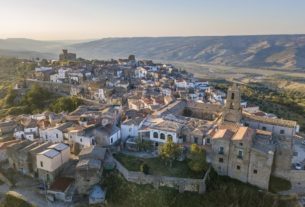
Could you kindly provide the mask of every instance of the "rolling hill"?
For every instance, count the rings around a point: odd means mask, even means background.
[[[173,61],[190,61],[200,63],[234,66],[253,67],[284,68],[301,68],[305,69],[305,35],[266,35],[264,36],[240,36],[198,37],[147,37],[125,38],[107,38],[80,44],[71,45],[71,48],[77,51],[78,55],[87,58],[108,58],[125,57],[130,54],[134,54],[138,57],[160,60]]]
[[[249,67],[296,69],[305,69],[305,35],[254,35],[252,36],[205,36],[183,37],[142,37],[120,38],[106,38],[73,44],[67,41],[41,41],[26,39],[12,39],[0,40],[0,55],[6,55],[13,56],[20,53],[24,55],[26,54],[31,57],[38,56],[50,58],[57,58],[62,48],[67,48],[73,52],[76,52],[78,57],[93,59],[105,59],[126,57],[130,54],[134,54],[139,58],[168,61],[192,62],[217,65],[236,66]]]

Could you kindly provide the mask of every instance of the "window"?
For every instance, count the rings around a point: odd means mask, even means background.
[[[265,128],[263,125],[262,130],[266,131],[266,126]]]
[[[40,166],[43,167],[43,163],[44,162],[40,161]]]
[[[132,128],[129,128],[129,132],[131,132]]]
[[[219,163],[223,163],[224,159],[223,161],[223,158],[219,158]]]
[[[224,154],[224,147],[220,146],[222,147],[219,147],[219,154]]]
[[[238,164],[236,167],[237,170],[240,170],[241,168]]]
[[[210,144],[210,138],[207,138],[206,141],[207,144]]]
[[[257,174],[258,171],[255,169],[253,171],[254,174]]]
[[[249,127],[249,123],[244,123],[244,126]]]
[[[56,138],[58,138],[58,134],[56,134]]]
[[[159,138],[159,136],[157,132],[154,132],[153,134],[153,138]]]
[[[238,154],[237,158],[242,159],[243,157],[243,151],[242,150],[238,150]]]
[[[280,130],[280,134],[285,134],[285,130],[281,129],[283,130]]]
[[[231,99],[233,100],[235,96],[235,94],[233,92],[231,95]]]
[[[194,137],[194,143],[196,143],[197,145],[198,141],[198,137]]]
[[[80,142],[82,142],[82,138],[80,138]]]
[[[243,146],[243,143],[241,142],[238,144],[241,146]]]
[[[160,139],[164,139],[163,140],[165,139],[165,134],[163,133],[160,134]]]
[[[113,142],[113,138],[112,137],[110,141],[112,145]]]
[[[168,134],[170,135],[167,135],[167,140],[171,140],[172,142],[173,138],[172,135]]]

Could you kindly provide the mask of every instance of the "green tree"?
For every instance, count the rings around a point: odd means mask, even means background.
[[[169,162],[170,166],[171,168],[172,166],[172,162],[178,158],[178,157],[181,153],[181,147],[177,144],[173,143],[172,139],[168,139],[165,144],[163,144],[160,148],[160,154],[161,158]]]
[[[35,84],[31,86],[30,90],[26,93],[21,102],[22,105],[27,106],[33,111],[38,109],[42,109],[45,107],[45,103],[50,100],[51,93],[46,90]]]
[[[64,111],[66,112],[70,112],[74,110],[84,102],[80,99],[76,97],[62,97],[54,101],[51,105],[51,110],[57,113]]]
[[[190,157],[189,155],[190,160],[188,163],[189,168],[193,171],[196,172],[202,172],[208,168],[208,164],[206,162],[206,155],[205,150],[201,148],[196,144],[192,144],[190,150]]]
[[[17,94],[15,90],[14,91],[12,87],[11,86],[8,90],[7,94],[5,98],[5,105],[10,107],[14,105],[15,104],[15,100],[17,96]]]

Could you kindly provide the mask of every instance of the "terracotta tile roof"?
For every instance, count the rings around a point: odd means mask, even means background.
[[[231,130],[227,129],[220,129],[213,135],[212,139],[225,139],[230,140],[234,134]]]
[[[281,119],[275,119],[264,117],[254,115],[244,112],[243,113],[243,117],[244,119],[248,119],[254,121],[268,124],[272,125],[281,126],[292,128],[296,127],[297,123],[296,121],[293,121]]]
[[[248,141],[252,140],[253,135],[255,134],[255,130],[251,128],[247,127],[240,127],[233,137],[232,140],[248,140]]]
[[[73,178],[63,177],[59,177],[61,178],[57,178],[52,184],[53,185],[51,185],[49,190],[54,191],[65,192],[70,185],[74,182],[74,179]]]

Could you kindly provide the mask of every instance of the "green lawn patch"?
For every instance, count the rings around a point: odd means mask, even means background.
[[[165,161],[158,157],[159,158],[147,158],[147,159],[135,157],[119,153],[114,156],[117,160],[129,170],[132,171],[140,171],[140,168],[141,164],[145,163],[149,166],[149,170],[148,174],[163,176],[181,177],[184,178],[194,178],[198,179],[203,178],[204,173],[196,173],[191,170],[188,165],[188,160],[180,161],[174,161],[172,167],[168,165],[166,165]]]
[[[290,189],[291,188],[291,184],[290,181],[289,181],[285,179],[274,176],[272,176],[270,177],[269,186],[269,191],[275,193],[283,191],[286,191]]]

